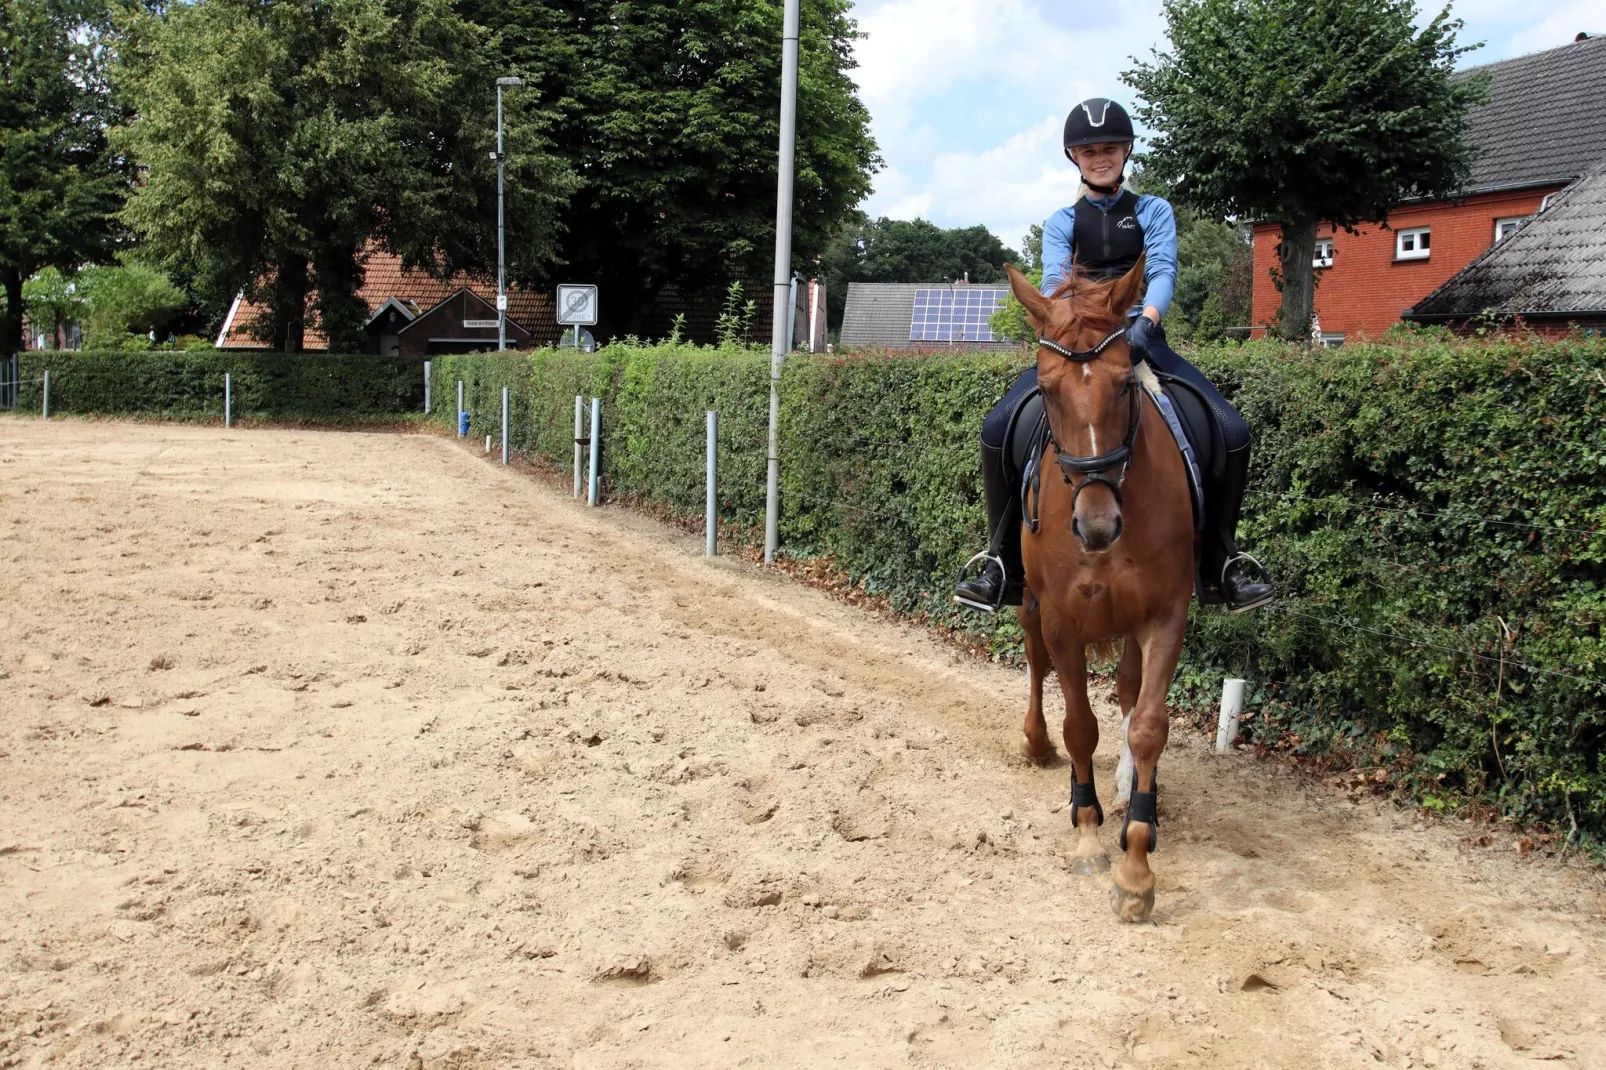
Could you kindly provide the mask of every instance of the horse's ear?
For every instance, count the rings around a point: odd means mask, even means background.
[[[1050,302],[1013,264],[1006,264],[1005,268],[1014,295],[1035,323],[1039,325],[1046,321]]]
[[[1136,263],[1130,271],[1120,278],[1111,292],[1112,307],[1111,311],[1116,315],[1124,317],[1127,312],[1139,299],[1145,288],[1146,253],[1140,255]]]

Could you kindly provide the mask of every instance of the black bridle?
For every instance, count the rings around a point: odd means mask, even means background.
[[[1093,456],[1074,456],[1063,452],[1050,422],[1049,440],[1065,482],[1073,488],[1071,504],[1073,512],[1078,495],[1091,484],[1102,484],[1110,487],[1118,508],[1122,506],[1122,485],[1130,465],[1143,411],[1136,375],[1129,375],[1124,387],[1129,403],[1128,431],[1122,444],[1107,452]],[[1085,363],[1097,357],[1126,332],[1124,326],[1118,326],[1091,349],[1080,350],[1066,347],[1048,337],[1038,337],[1039,346],[1077,363]],[[1120,470],[1113,479],[1104,473],[1117,466]],[[1073,474],[1084,477],[1079,481],[1073,478]]]

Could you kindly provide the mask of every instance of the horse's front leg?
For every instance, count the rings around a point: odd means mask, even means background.
[[[1142,653],[1141,687],[1130,717],[1127,740],[1132,752],[1135,776],[1122,835],[1124,856],[1113,875],[1112,906],[1124,922],[1143,922],[1151,918],[1154,902],[1155,878],[1147,859],[1158,839],[1156,767],[1168,739],[1169,721],[1165,702],[1180,654],[1186,623],[1186,606],[1172,621],[1157,621],[1136,638]]]
[[[1133,778],[1133,758],[1128,738],[1132,715],[1141,690],[1143,658],[1141,646],[1129,636],[1124,640],[1122,655],[1117,672],[1116,689],[1119,706],[1122,715],[1121,746],[1116,775],[1115,806],[1124,807],[1129,800]]]
[[[1042,634],[1042,609],[1028,592],[1017,614],[1024,632],[1030,682],[1028,708],[1024,724],[1025,743],[1024,752],[1028,760],[1040,764],[1048,763],[1055,755],[1054,746],[1048,737],[1043,709],[1043,691],[1045,679],[1051,664],[1051,658]]]
[[[1087,692],[1086,654],[1084,644],[1078,638],[1059,642],[1054,649],[1054,661],[1059,674],[1066,707],[1066,714],[1063,725],[1063,737],[1072,766],[1072,778],[1070,808],[1078,840],[1071,857],[1072,873],[1089,874],[1109,870],[1109,859],[1099,839],[1099,828],[1103,820],[1103,812],[1098,800],[1094,783],[1093,760],[1099,737],[1098,722],[1092,711]]]

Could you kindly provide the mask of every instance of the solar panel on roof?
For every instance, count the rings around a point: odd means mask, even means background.
[[[913,342],[997,342],[989,326],[990,317],[1004,302],[1009,289],[971,286],[921,288],[916,291],[909,338]]]

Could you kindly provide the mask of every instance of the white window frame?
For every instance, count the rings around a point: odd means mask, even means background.
[[[1322,332],[1320,336],[1320,341],[1323,348],[1337,349],[1343,347],[1345,340],[1345,335],[1341,333]]]
[[[1332,237],[1320,238],[1316,240],[1312,264],[1313,268],[1329,268],[1333,266],[1333,254],[1334,246]]]
[[[1560,191],[1545,194],[1542,198],[1540,205],[1537,212],[1542,213],[1550,207],[1559,194]]]
[[[1431,254],[1431,244],[1422,242],[1422,238],[1431,238],[1431,227],[1422,226],[1401,229],[1396,232],[1396,260],[1428,259]],[[1410,239],[1411,248],[1407,248],[1407,239]]]
[[[1498,243],[1510,234],[1505,231],[1515,232],[1516,228],[1530,217],[1525,215],[1515,217],[1502,217],[1494,219],[1494,242]]]

